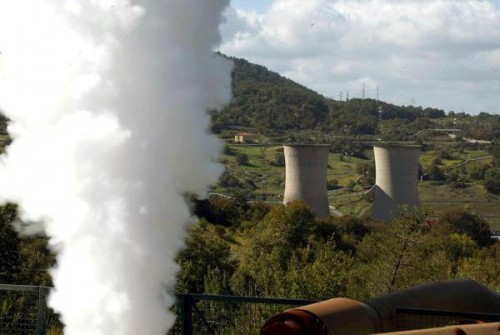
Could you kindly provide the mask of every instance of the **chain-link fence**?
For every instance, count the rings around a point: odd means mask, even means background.
[[[242,297],[188,294],[179,294],[177,304],[171,309],[177,316],[177,320],[173,328],[169,331],[168,335],[228,335],[232,334],[249,335],[258,334],[265,321],[275,314],[284,310],[316,302],[311,300],[278,299],[270,298]],[[7,285],[0,285],[0,335],[63,335],[63,328],[56,314],[46,307],[46,299],[50,289],[45,287]],[[402,308],[397,308],[396,312],[397,330],[419,329],[478,322],[500,321],[500,315],[496,314],[468,313]]]
[[[177,296],[179,302],[171,309],[178,316],[173,328],[169,331],[169,335],[218,334],[243,334],[248,335],[257,334],[266,320],[273,315],[286,309],[310,303],[313,301],[299,300],[203,295],[183,294]],[[63,335],[63,327],[56,314],[46,307],[46,301],[50,288],[32,286],[0,285],[0,335]]]
[[[169,333],[169,335],[190,335],[194,334],[199,335],[228,335],[232,334],[251,335],[258,334],[264,324],[271,316],[284,310],[316,302],[311,300],[282,299],[268,298],[204,295],[185,294],[183,295],[178,295],[178,304],[175,308],[178,317],[176,325]]]
[[[21,334],[32,335],[42,335],[47,334],[48,326],[52,317],[48,312],[46,305],[46,298],[50,288],[44,287],[9,285],[0,285],[0,334],[5,335],[17,335]]]

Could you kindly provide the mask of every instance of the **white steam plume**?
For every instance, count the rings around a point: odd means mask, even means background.
[[[52,271],[55,288],[51,294],[50,305],[62,314],[66,334],[105,335],[163,334],[173,321],[162,296],[164,289],[173,287],[176,269],[173,259],[183,244],[185,225],[191,218],[183,196],[185,192],[202,193],[220,175],[221,167],[214,162],[221,146],[216,138],[207,134],[209,119],[205,111],[209,108],[218,108],[229,101],[231,64],[212,53],[220,41],[218,28],[227,0],[8,0],[0,2],[0,108],[12,121],[8,129],[14,140],[0,162],[0,200],[19,203],[23,221],[43,220],[51,245],[58,253],[58,267]]]

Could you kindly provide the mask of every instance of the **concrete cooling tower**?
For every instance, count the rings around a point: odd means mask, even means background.
[[[418,206],[417,177],[418,179],[418,164],[421,147],[417,145],[408,145],[386,144],[384,145],[375,145],[374,150],[376,169],[376,180],[375,195],[373,211],[373,217],[382,220],[386,220],[399,215],[398,210],[401,205]]]
[[[329,216],[329,210],[326,179],[328,159],[329,146],[325,145],[285,145],[284,150],[286,169],[286,179],[285,184],[284,205],[294,200],[302,200],[314,211],[316,215],[323,218]]]

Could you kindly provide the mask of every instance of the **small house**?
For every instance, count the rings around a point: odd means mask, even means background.
[[[253,141],[253,137],[254,135],[250,133],[248,133],[244,132],[246,133],[241,133],[235,134],[234,142],[237,143],[250,143]]]

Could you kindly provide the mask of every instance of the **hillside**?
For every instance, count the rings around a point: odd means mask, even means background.
[[[301,85],[268,70],[263,66],[252,64],[242,59],[232,58],[235,65],[235,69],[232,74],[233,99],[230,105],[220,112],[213,115],[213,130],[219,131],[232,127],[250,127],[262,129],[284,130],[291,129],[312,129],[317,127],[327,120],[329,110],[325,98]]]
[[[213,130],[219,134],[230,129],[249,128],[257,133],[272,134],[278,132],[316,130],[329,133],[356,136],[375,136],[391,140],[402,140],[415,139],[414,134],[422,130],[437,128],[453,128],[462,129],[464,137],[488,140],[494,140],[500,136],[500,116],[484,113],[474,116],[463,113],[447,112],[434,108],[423,108],[419,106],[400,106],[373,99],[352,99],[345,101],[331,100],[260,65],[253,64],[243,59],[231,58],[235,65],[232,77],[233,101],[221,111],[212,114]],[[383,120],[379,126],[379,116]]]

